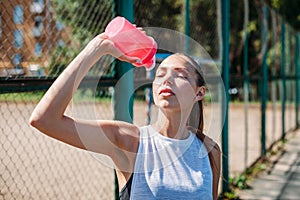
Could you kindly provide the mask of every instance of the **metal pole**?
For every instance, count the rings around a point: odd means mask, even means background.
[[[114,120],[120,120],[132,123],[133,115],[133,105],[134,83],[133,66],[130,64],[125,62],[117,61],[115,68],[116,70],[116,75],[118,80],[117,87],[115,87],[113,98],[114,102]],[[116,8],[116,14],[124,17],[131,22],[133,22],[134,18],[133,0],[115,0]],[[119,199],[119,190],[117,177],[115,172],[115,199]]]
[[[281,106],[282,116],[282,140],[285,139],[285,113],[286,95],[286,85],[285,68],[286,63],[285,58],[285,25],[283,20],[281,20],[281,57],[282,55],[281,62],[281,67],[282,85],[282,102]]]
[[[299,128],[299,98],[300,100],[299,93],[299,87],[300,71],[299,54],[299,35],[297,34],[295,34],[295,101],[296,117],[295,116],[296,124],[296,128]]]
[[[248,117],[249,97],[249,86],[248,67],[248,42],[249,36],[248,32],[249,12],[249,4],[248,0],[244,0],[245,19],[244,20],[244,60],[243,65],[244,85],[244,99],[245,105],[244,103],[245,115],[245,160],[244,158],[245,169],[247,168],[248,158]]]
[[[276,46],[277,36],[277,29],[276,14],[274,10],[272,9],[271,8],[270,12],[272,20],[272,41],[271,68],[271,76],[274,77],[276,76],[276,72],[277,64],[276,60],[277,50]],[[273,80],[271,80],[271,90],[272,108],[272,139],[272,143],[275,142],[276,127],[276,118],[277,120],[276,113],[277,108],[276,110],[277,104],[276,106],[277,92],[276,88],[277,80],[277,79]]]
[[[292,95],[293,88],[292,79],[291,79],[289,80],[288,81],[288,88],[287,92],[288,104],[288,120],[287,120],[289,123],[288,130],[289,130],[293,127],[292,116],[292,109],[293,93]],[[292,75],[293,68],[292,53],[293,46],[292,43],[292,34],[291,27],[288,27],[288,62],[288,69],[289,75]]]
[[[266,45],[264,49],[263,63],[262,68],[262,85],[261,113],[261,156],[263,159],[266,155],[266,107],[268,95],[268,74],[267,61],[268,51],[267,45]],[[268,34],[267,30],[268,26],[267,22],[268,16],[268,9],[266,5],[264,5],[263,10],[264,21],[263,32],[263,39],[262,43],[267,44],[268,41],[267,34]]]
[[[221,102],[223,103],[222,108],[222,119],[224,119],[224,123],[222,131],[222,177],[223,175],[222,184],[222,193],[224,194],[229,191],[229,155],[228,132],[228,118],[229,96],[229,65],[230,67],[229,58],[229,23],[229,6],[230,0],[226,1],[221,1],[222,23],[222,41],[223,45],[222,60],[222,76],[224,84],[225,92],[226,96],[224,97],[225,99]]]
[[[185,35],[189,37],[186,37],[185,44],[185,52],[188,54],[190,51],[189,39],[190,33],[190,2],[189,0],[185,0]]]

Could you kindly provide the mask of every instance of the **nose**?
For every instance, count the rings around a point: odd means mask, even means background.
[[[167,84],[173,84],[174,80],[172,75],[170,72],[166,74],[163,78],[162,83]]]
[[[169,85],[167,84],[171,85],[174,83],[169,79],[167,79],[163,81],[163,84]]]
[[[160,74],[155,76],[154,81],[153,83],[158,85],[167,84],[173,84],[174,82],[174,78],[172,74],[173,73],[167,72],[166,73]]]

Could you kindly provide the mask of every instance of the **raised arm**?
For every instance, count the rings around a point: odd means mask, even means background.
[[[105,54],[110,54],[121,60],[129,62],[136,62],[138,59],[128,57],[122,54],[104,34],[100,34],[93,39],[88,44],[68,66],[52,85],[38,104],[34,110],[30,118],[29,123],[40,131],[49,136],[76,147],[108,155],[112,157],[119,148],[125,149],[131,146],[130,142],[136,143],[136,136],[138,133],[138,128],[131,124],[116,121],[102,120],[97,121],[79,120],[65,115],[65,111],[69,103],[83,78],[92,66]]]

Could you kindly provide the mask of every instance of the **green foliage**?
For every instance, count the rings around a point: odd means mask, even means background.
[[[104,31],[104,29],[108,22],[110,21],[114,14],[112,11],[112,1],[85,0],[53,0],[52,2],[55,13],[55,21],[64,24],[65,32],[68,36],[68,41],[64,41],[66,45],[56,46],[54,50],[51,53],[50,63],[49,70],[49,75],[55,76],[59,75],[77,54],[81,49],[84,46],[96,35]]]
[[[55,50],[52,52],[50,61],[49,70],[48,74],[51,76],[56,76],[60,74],[67,66],[71,61],[77,55],[78,51],[79,50],[76,50],[70,46],[57,46]]]
[[[250,187],[247,184],[247,178],[245,174],[241,174],[241,175],[233,177],[230,181],[232,185],[236,188],[241,189],[246,189]]]
[[[234,190],[232,190],[230,191],[225,193],[220,199],[232,200],[236,200],[240,199],[237,195]]]
[[[53,8],[55,11],[55,21],[61,21],[70,31],[72,40],[67,43],[74,48],[66,50],[71,52],[73,51],[78,52],[80,48],[86,45],[89,40],[97,34],[104,31],[104,28],[115,15],[114,11],[115,7],[113,0],[108,1],[106,0],[101,1],[97,0],[52,0]],[[139,26],[145,27],[150,26],[167,28],[183,32],[184,30],[184,1],[180,0],[152,0],[146,1],[138,0],[134,0],[134,22]],[[195,1],[190,1],[190,17],[191,37],[201,44],[208,52],[213,57],[219,56],[220,48],[217,38],[217,14],[218,10],[217,5],[214,1],[200,0]],[[261,54],[263,41],[262,42],[263,1],[257,0],[253,1],[249,0],[249,15],[248,34],[249,32],[248,55],[249,75],[260,75],[261,71],[262,58]],[[244,1],[230,1],[230,70],[231,74],[242,75],[243,71],[244,23]],[[281,0],[267,0],[267,2],[275,8],[298,30],[300,20],[299,7],[300,0],[287,1]],[[58,64],[51,63],[52,72],[60,72],[69,61],[70,56],[68,56]],[[269,52],[268,64],[271,69],[272,64],[271,59],[272,53]],[[269,31],[268,35],[271,36],[271,23],[269,18]],[[60,53],[64,55],[59,48],[53,54]],[[276,43],[276,52],[279,52],[279,45]],[[270,38],[267,46],[271,46]],[[277,63],[281,63],[277,59]],[[55,60],[58,57],[54,56]]]
[[[267,0],[266,2],[279,12],[283,17],[295,30],[300,31],[300,0],[288,0],[290,1],[284,0]]]
[[[135,22],[138,26],[151,27],[160,27],[175,30],[180,32],[184,32],[185,18],[185,1],[179,0],[148,0],[150,1],[134,0],[134,6]],[[217,10],[215,1],[200,0],[195,1],[190,1],[190,9],[189,7],[190,15],[190,37],[202,45],[209,54],[213,57],[217,57],[219,53],[219,49],[217,37]],[[193,48],[190,49],[194,50]]]
[[[38,102],[42,97],[45,93],[46,92],[24,92],[20,93],[13,93],[1,94],[0,97],[0,102],[12,102],[16,103],[33,102]]]
[[[55,8],[58,20],[62,21],[66,26],[72,27],[72,33],[76,40],[82,44],[86,44],[90,39],[98,33],[103,32],[106,25],[112,18],[114,14],[112,11],[112,1],[87,0],[63,0],[65,1],[58,0],[54,0],[54,8]]]
[[[167,28],[175,30],[179,30],[181,24],[182,27],[182,23],[180,18],[183,5],[182,6],[182,1],[178,0],[150,0],[146,1],[136,0],[134,2],[134,6],[135,22],[138,26],[151,27],[158,27]]]
[[[214,38],[217,38],[217,29],[216,29],[218,21],[217,20],[217,11],[216,4],[212,1],[203,0],[200,0],[196,1],[190,1],[190,19],[191,33],[190,37],[199,42],[212,57],[217,57],[219,53],[219,47],[217,44],[217,40]]]
[[[230,184],[230,190],[224,194],[223,193],[222,199],[231,199],[229,200],[236,199],[240,199],[237,193],[238,190],[250,189],[251,188],[248,184],[248,181],[254,176],[256,176],[256,174],[266,168],[261,167],[261,163],[259,163],[254,166],[246,169],[244,173],[238,175],[230,178],[229,180]]]

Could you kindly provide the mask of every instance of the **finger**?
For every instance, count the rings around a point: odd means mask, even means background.
[[[108,39],[110,37],[108,36],[104,33],[102,33],[97,36],[98,37],[102,39]]]
[[[118,59],[122,61],[125,61],[131,63],[136,63],[141,64],[142,62],[140,58],[136,57],[130,57],[126,55],[123,55],[118,58]]]
[[[113,52],[111,52],[113,56],[122,61],[128,62],[131,63],[141,63],[141,60],[137,57],[132,57],[128,56],[121,51],[120,52],[119,48],[114,48]]]
[[[137,27],[137,29],[145,33],[145,32],[142,27]]]
[[[147,35],[146,31],[142,30],[144,29],[140,27],[136,28],[141,31],[143,34]]]

